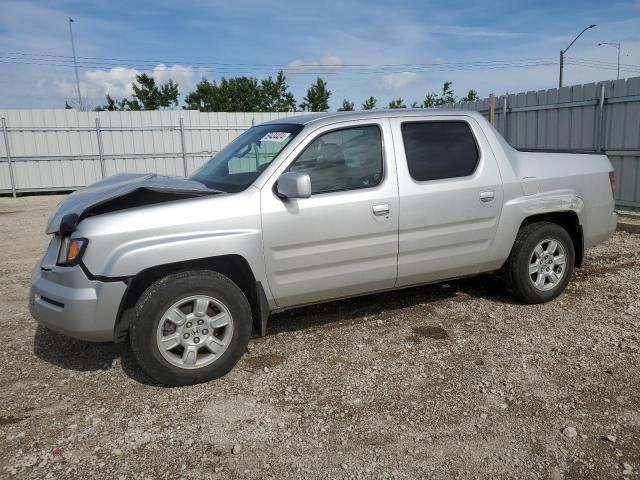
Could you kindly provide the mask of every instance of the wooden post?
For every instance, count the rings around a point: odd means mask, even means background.
[[[495,116],[496,98],[494,93],[490,93],[489,100],[489,120],[491,124],[495,126]]]

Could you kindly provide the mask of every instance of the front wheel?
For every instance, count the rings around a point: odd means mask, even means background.
[[[503,278],[506,288],[512,295],[525,303],[533,304],[546,302],[555,299],[565,290],[573,272],[575,257],[575,249],[571,238],[566,230],[557,224],[549,222],[536,222],[521,228],[518,234],[510,255],[503,269]]]
[[[251,308],[242,290],[228,278],[216,272],[208,271],[189,271],[170,275],[151,285],[141,296],[135,308],[130,327],[130,342],[136,359],[143,370],[155,380],[168,386],[185,385],[209,381],[222,376],[231,370],[246,350],[251,331]]]

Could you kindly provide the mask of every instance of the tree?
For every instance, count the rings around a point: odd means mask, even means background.
[[[342,106],[336,111],[354,111],[354,102],[351,102],[345,99],[344,99],[342,103]]]
[[[121,99],[115,99],[108,94],[106,96],[106,104],[96,107],[93,111],[124,111],[157,110],[163,107],[178,106],[178,86],[170,79],[161,86],[156,85],[155,78],[144,73],[136,76],[136,82],[132,83],[132,88],[134,93],[132,99],[123,98]]]
[[[452,104],[456,102],[456,98],[453,90],[451,87],[452,83],[451,81],[447,81],[443,83],[442,94],[436,101],[436,105],[440,106],[445,105]]]
[[[262,80],[260,88],[263,96],[263,104],[261,110],[269,112],[288,112],[295,111],[296,103],[294,96],[290,91],[283,71],[280,69],[274,81],[270,75],[267,79]]]
[[[133,100],[127,102],[130,110],[157,110],[161,107],[170,107],[173,103],[174,107],[178,105],[178,86],[170,79],[164,84],[158,87],[153,77],[143,73],[136,76],[136,82],[132,83],[133,95]]]
[[[453,82],[449,81],[443,83],[442,94],[440,95],[433,93],[428,93],[422,103],[422,107],[427,108],[432,108],[437,106],[441,106],[456,103],[456,97],[454,96],[454,92],[451,87]]]
[[[436,106],[437,104],[438,98],[437,94],[433,93],[430,93],[426,95],[422,106],[425,108],[432,108]]]
[[[204,78],[196,85],[196,90],[190,93],[185,99],[185,109],[190,109],[204,111],[237,112],[257,112],[265,108],[265,98],[261,86],[256,78],[243,76],[228,79],[223,77],[219,84],[215,81],[210,81]],[[270,104],[279,103],[271,97]],[[269,88],[277,88],[270,85]]]
[[[388,105],[388,109],[393,109],[406,108],[406,106],[404,103],[402,98],[397,98],[399,99],[392,100]]]
[[[122,111],[129,110],[129,101],[125,98],[118,100],[112,98],[108,93],[106,96],[106,101],[107,101],[106,105],[102,105],[95,108],[94,111]]]
[[[313,112],[323,112],[329,110],[329,104],[328,102],[332,92],[326,88],[327,82],[318,77],[317,77],[316,82],[311,85],[307,91],[307,95],[303,98],[303,102],[299,105],[302,110]]]
[[[65,100],[65,109],[74,109],[78,111],[85,112],[92,111],[93,107],[93,103],[85,98],[83,98],[81,103],[76,99],[71,99]]]
[[[470,89],[465,97],[462,98],[461,101],[466,102],[470,102],[475,101],[479,99],[479,95],[478,94],[474,89]]]
[[[372,110],[376,108],[377,100],[372,96],[370,96],[362,105],[362,109],[365,110]]]

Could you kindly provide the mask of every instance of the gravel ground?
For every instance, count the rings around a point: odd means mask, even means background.
[[[192,387],[169,389],[156,385],[137,368],[128,345],[89,344],[67,338],[37,326],[26,310],[30,272],[48,241],[43,232],[47,217],[61,197],[43,196],[14,199],[0,198],[2,296],[0,323],[5,339],[0,365],[0,477],[17,478],[481,478],[638,478],[640,461],[640,236],[619,232],[606,244],[591,249],[565,294],[550,304],[526,307],[504,295],[497,280],[486,276],[295,310],[273,317],[267,337],[251,340],[250,351],[229,375],[218,381]]]

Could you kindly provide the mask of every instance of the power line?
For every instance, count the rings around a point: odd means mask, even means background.
[[[496,60],[465,62],[442,62],[420,63],[378,64],[356,63],[357,64],[345,63],[324,64],[312,63],[281,64],[273,63],[226,63],[209,61],[205,62],[200,61],[157,59],[153,60],[147,59],[134,59],[103,57],[83,57],[76,57],[84,61],[92,60],[88,63],[121,64],[133,64],[137,65],[146,64],[184,64],[223,67],[237,67],[266,68],[270,69],[277,68],[292,70],[313,68],[322,69],[345,68],[427,68],[444,65],[454,65],[481,64],[485,65],[500,64],[506,64],[526,62],[553,61],[554,57],[541,58],[533,57],[510,60]],[[69,61],[73,58],[67,55],[47,53],[17,52],[0,52],[0,55],[36,58],[46,57],[59,59],[64,62]]]
[[[316,65],[312,68],[302,68],[298,66],[281,68],[290,74],[304,74],[323,75],[343,73],[362,74],[389,74],[414,73],[430,71],[449,71],[532,67],[554,65],[554,61],[550,59],[541,59],[535,61],[515,60],[511,61],[440,63],[402,68],[402,65],[395,65],[395,69],[382,69],[376,65],[371,65],[367,67],[349,68],[337,66],[320,66]],[[66,60],[52,61],[54,60],[18,58],[13,56],[0,56],[0,62],[7,64],[18,64],[53,67],[74,67],[74,64]],[[158,65],[125,64],[106,62],[94,62],[78,61],[78,67],[84,69],[129,68],[140,70],[154,70]],[[226,67],[217,67],[213,68],[209,66],[195,67],[188,65],[180,65],[180,70],[207,73],[235,73],[256,74],[259,68],[241,69]],[[167,71],[172,71],[172,67],[168,67]]]

